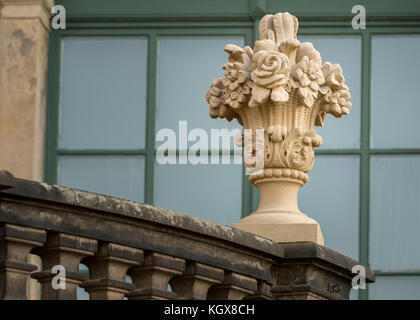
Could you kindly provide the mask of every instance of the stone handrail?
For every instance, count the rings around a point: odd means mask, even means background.
[[[359,263],[332,250],[312,242],[288,243],[275,243],[265,238],[240,230],[180,213],[113,197],[42,183],[14,178],[8,171],[0,171],[0,299],[27,299],[27,282],[30,278],[38,280],[42,288],[42,299],[75,299],[78,286],[84,288],[93,299],[216,299],[348,299],[353,276],[351,268]],[[65,268],[66,289],[53,289],[52,282],[57,264]],[[29,263],[28,257],[30,253],[40,256],[43,266],[42,270]],[[79,263],[89,266],[89,275],[79,272]],[[366,282],[374,281],[374,274],[366,267]],[[127,275],[131,276],[133,284],[124,281]]]

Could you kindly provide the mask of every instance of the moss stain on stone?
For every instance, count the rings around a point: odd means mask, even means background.
[[[20,51],[23,56],[28,56],[29,53],[35,42],[31,40],[32,39],[26,37],[24,33],[21,29],[16,29],[18,30],[14,31],[13,36],[18,38],[21,42]]]

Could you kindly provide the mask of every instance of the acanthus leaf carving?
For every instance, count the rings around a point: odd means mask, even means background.
[[[300,170],[304,172],[310,171],[313,165],[314,161],[314,147],[320,147],[323,141],[321,136],[320,136],[314,131],[310,131],[304,132],[298,128],[294,128],[286,137],[284,143],[281,144],[280,149],[280,154],[279,158],[282,166],[288,168],[292,168]]]

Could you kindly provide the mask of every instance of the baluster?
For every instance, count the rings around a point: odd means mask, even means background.
[[[253,278],[232,272],[230,272],[225,275],[224,283],[211,287],[208,293],[208,300],[242,300],[246,296],[254,294],[257,290],[257,280]]]
[[[97,251],[97,241],[92,239],[60,233],[48,235],[46,245],[42,248],[35,249],[34,252],[40,256],[44,266],[43,271],[32,274],[32,278],[36,279],[41,283],[43,300],[71,300],[76,299],[76,293],[78,285],[82,282],[87,280],[88,276],[79,272],[78,270],[81,260],[86,257],[91,256]],[[65,289],[54,289],[52,285],[53,278],[59,274],[52,273],[52,268],[57,265],[62,265],[65,269]]]
[[[167,300],[176,298],[176,294],[173,292],[167,292],[168,284],[172,277],[180,275],[185,271],[185,259],[178,258],[163,254],[151,252],[145,255],[144,264],[141,266],[132,268],[127,272],[132,278],[136,288],[127,294],[129,300],[147,299],[148,300]]]
[[[141,264],[144,260],[143,252],[142,250],[112,243],[108,243],[101,246],[98,250],[97,254],[93,257],[88,258],[83,261],[89,268],[90,274],[90,280],[85,282],[80,285],[89,293],[91,300],[121,300],[130,290],[134,289],[134,285],[129,283],[124,282],[128,268]]]
[[[8,224],[5,224],[0,227],[0,299],[24,300],[27,299],[26,290],[26,283],[29,278],[29,274],[37,269],[36,266],[28,263],[28,257],[30,250],[43,244],[46,240],[46,232],[39,229]]]
[[[206,265],[201,263],[194,262],[187,265],[186,272],[181,276],[174,277],[170,282],[173,289],[176,293],[178,299],[183,299],[206,300],[208,291],[210,287],[216,284],[220,284],[224,278],[224,270],[222,269]]]

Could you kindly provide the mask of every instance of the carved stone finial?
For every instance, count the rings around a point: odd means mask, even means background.
[[[251,129],[254,137],[258,128],[264,131],[264,169],[250,176],[250,181],[259,189],[261,196],[260,204],[257,211],[239,222],[235,227],[258,234],[279,242],[312,241],[323,244],[323,238],[318,223],[299,211],[297,203],[297,194],[301,186],[308,181],[308,173],[312,168],[314,161],[314,147],[322,147],[323,138],[316,133],[313,126],[323,126],[328,113],[338,118],[349,113],[351,106],[349,89],[345,84],[345,80],[340,65],[323,62],[320,54],[309,41],[302,43],[297,40],[298,19],[287,12],[264,16],[259,24],[260,40],[255,42],[254,50],[248,46],[243,48],[231,44],[225,45],[225,50],[229,55],[228,62],[223,66],[224,78],[215,79],[205,97],[210,105],[210,117],[215,118],[225,118],[230,121],[236,118],[245,129]],[[255,162],[244,156],[244,165],[248,169],[255,167]],[[256,154],[258,143],[253,143],[252,154]],[[239,137],[236,141],[244,141],[243,137]]]

